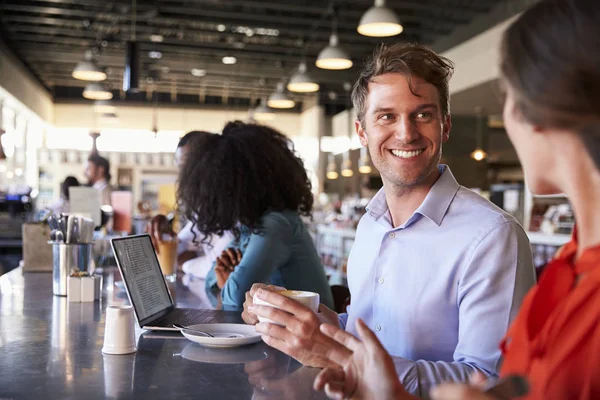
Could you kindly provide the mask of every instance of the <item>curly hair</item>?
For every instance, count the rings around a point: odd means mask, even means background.
[[[286,136],[272,128],[265,126],[234,121],[227,124],[221,134],[198,135],[190,140],[187,160],[180,172],[177,193],[179,207],[197,230],[203,234],[202,242],[207,243],[213,234],[221,235],[226,231],[232,231],[238,239],[240,235],[239,224],[246,226],[254,233],[261,233],[261,217],[267,212],[288,210],[297,211],[300,215],[310,216],[313,204],[311,185],[301,159],[295,155],[293,144]]]

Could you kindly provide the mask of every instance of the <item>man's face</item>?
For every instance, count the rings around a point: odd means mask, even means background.
[[[100,179],[100,168],[97,167],[93,162],[87,161],[84,173],[86,178],[88,179],[89,184],[93,185],[94,183]]]
[[[442,117],[438,88],[417,77],[412,77],[413,90],[418,96],[412,93],[404,75],[397,73],[389,73],[374,78],[369,84],[369,91],[363,123],[356,121],[356,128],[362,145],[368,147],[374,165],[379,171],[385,184],[401,188],[411,188],[424,183],[433,184],[428,180],[436,170],[441,157],[442,144],[448,140],[451,126],[450,116]]]

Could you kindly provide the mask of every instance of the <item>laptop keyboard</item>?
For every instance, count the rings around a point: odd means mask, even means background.
[[[183,309],[175,309],[160,320],[151,322],[153,326],[162,327],[171,327],[175,323],[187,326],[196,324],[209,323],[213,321],[215,317],[215,314],[213,310],[184,309]]]

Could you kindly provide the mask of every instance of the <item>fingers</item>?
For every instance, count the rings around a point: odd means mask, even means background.
[[[344,393],[344,387],[342,383],[330,382],[325,385],[325,392],[328,397],[332,399],[338,400],[342,400],[346,397]]]
[[[267,290],[259,289],[256,293],[257,297],[262,300],[271,304],[276,307],[289,313],[295,315],[299,318],[304,319],[316,317],[315,313],[307,307],[294,300],[279,294]],[[282,321],[276,321],[278,322],[285,323]]]
[[[488,378],[482,373],[477,371],[469,377],[469,381],[471,385],[478,387],[482,387],[486,382]]]
[[[321,332],[323,332],[326,336],[331,338],[346,348],[351,351],[355,351],[362,346],[361,342],[351,334],[335,326],[327,324],[322,324],[320,327]]]
[[[315,379],[313,386],[315,390],[320,391],[324,389],[326,384],[332,382],[342,382],[345,378],[345,373],[342,369],[332,368],[325,368],[319,373]]]
[[[269,306],[265,306],[254,304],[248,308],[249,312],[261,317],[270,319],[270,320],[282,325],[287,326],[293,324],[296,320],[293,315],[285,311]]]
[[[238,265],[242,258],[238,256],[238,254],[239,250],[232,248],[228,248],[223,252],[226,253],[231,263],[230,264],[232,268]]]
[[[237,264],[239,264],[241,262],[242,258],[242,253],[240,249],[236,249],[237,260]]]
[[[327,336],[335,340],[335,344],[327,347],[324,356],[331,361],[342,366],[346,363],[353,353],[346,344],[349,341],[354,340],[358,342],[356,338],[342,330],[331,325],[323,324],[320,327],[321,331]]]
[[[221,263],[225,268],[229,270],[233,269],[234,265],[227,250],[223,250],[220,257],[217,258],[219,258]]]
[[[268,287],[269,286],[263,283],[256,283],[254,284],[253,284],[249,292],[251,297],[253,297],[259,289]]]
[[[486,395],[474,387],[462,384],[443,384],[434,388],[430,391],[430,395],[433,400],[493,400],[493,398]]]
[[[331,324],[335,326],[339,326],[339,318],[337,313],[321,303],[320,305],[319,303],[318,316],[321,323],[326,323]]]
[[[357,332],[360,338],[364,343],[367,347],[375,351],[385,351],[383,347],[380,342],[376,336],[366,325],[361,319],[358,319],[356,323]],[[357,345],[353,341],[352,345]]]
[[[248,308],[253,305],[253,298],[250,292],[251,291],[249,291],[245,293],[245,301],[243,305],[242,319],[243,319],[246,324],[253,325],[257,324],[259,322],[257,316],[249,311]]]

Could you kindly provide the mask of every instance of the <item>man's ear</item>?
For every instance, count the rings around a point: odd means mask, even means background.
[[[452,127],[451,116],[449,113],[444,119],[444,121],[442,127],[442,143],[446,143],[449,139],[451,128]]]
[[[367,146],[368,142],[367,133],[365,129],[363,127],[360,121],[358,119],[356,120],[355,121],[355,128],[356,132],[359,137],[361,145],[363,146]]]

